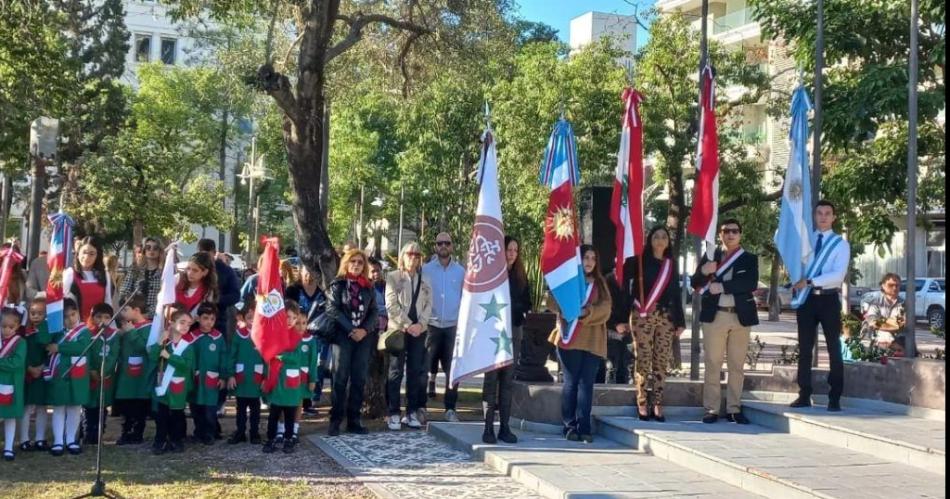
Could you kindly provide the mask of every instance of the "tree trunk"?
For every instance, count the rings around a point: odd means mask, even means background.
[[[132,239],[133,245],[141,243],[144,236],[144,222],[141,220],[134,220],[132,228]]]
[[[386,370],[385,353],[376,349],[374,344],[373,346],[369,364],[368,377],[364,392],[364,404],[362,410],[362,415],[367,418],[372,419],[379,419],[384,417],[387,412],[385,397],[386,375]],[[378,335],[370,335],[367,340],[372,339],[375,344]]]
[[[778,321],[780,317],[781,305],[781,301],[778,292],[778,288],[779,284],[781,263],[779,254],[776,250],[772,256],[772,261],[769,286],[769,298],[768,302],[769,310],[768,321]]]
[[[226,174],[226,159],[229,126],[230,110],[226,108],[223,111],[220,130],[219,157],[219,179],[226,185],[227,181]],[[225,233],[219,230],[217,249],[223,252],[226,250],[225,243]],[[227,212],[227,196],[222,200],[224,212]],[[235,191],[231,189],[232,194]]]
[[[667,221],[667,226],[671,232],[671,254],[678,256],[683,255],[685,232],[683,221],[685,217],[685,199],[682,169],[677,166],[673,167],[668,166],[672,171],[672,175],[669,175],[669,182],[668,186],[670,199]],[[673,337],[671,365],[672,370],[680,370],[682,365],[682,358],[680,338],[677,334]],[[689,273],[689,269],[680,269],[680,272]],[[678,165],[678,162],[668,163]],[[692,313],[697,313],[695,309]]]

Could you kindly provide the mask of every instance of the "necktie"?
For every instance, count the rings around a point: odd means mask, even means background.
[[[816,244],[815,251],[816,256],[819,254],[822,248],[823,244],[823,233],[819,233]]]

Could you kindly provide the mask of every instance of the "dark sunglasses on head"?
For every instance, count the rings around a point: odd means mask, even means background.
[[[719,231],[723,234],[739,234],[742,232],[738,229],[732,228],[724,228]]]
[[[159,250],[159,246],[155,245],[145,245],[144,248],[146,250]]]
[[[449,246],[453,243],[450,241],[437,241],[436,244],[438,246]]]

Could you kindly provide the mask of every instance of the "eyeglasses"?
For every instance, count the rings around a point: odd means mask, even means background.
[[[742,232],[738,229],[728,228],[724,228],[726,229],[721,229],[720,232],[722,234],[739,234]]]
[[[159,247],[156,245],[145,245],[144,248],[147,251],[153,250],[155,251],[159,250]]]
[[[438,246],[448,246],[452,245],[452,242],[450,241],[437,241],[436,244]]]
[[[358,264],[359,265],[363,265],[365,261],[361,260],[351,260],[347,263],[350,265],[354,265]]]

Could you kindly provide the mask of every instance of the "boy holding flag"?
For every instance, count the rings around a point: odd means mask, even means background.
[[[159,455],[169,451],[179,453],[184,451],[184,440],[186,429],[184,410],[192,384],[195,360],[195,354],[193,346],[195,339],[190,330],[193,320],[189,312],[182,307],[177,307],[171,314],[171,328],[163,332],[158,342],[149,347],[149,357],[151,362],[159,364],[155,393],[158,403],[156,414],[156,432],[152,450],[153,454]]]

